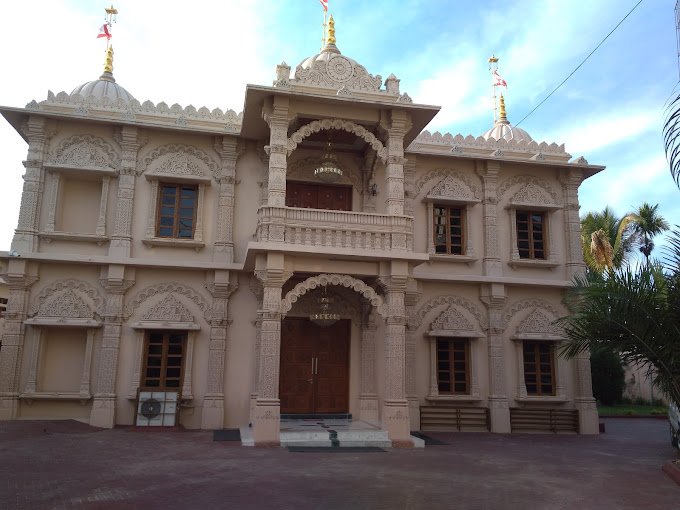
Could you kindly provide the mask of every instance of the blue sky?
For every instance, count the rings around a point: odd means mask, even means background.
[[[442,105],[442,110],[427,129],[434,131],[479,135],[491,127],[493,116],[487,59],[493,53],[500,57],[500,73],[508,82],[506,101],[509,119],[514,125],[566,77],[635,4],[637,0],[579,2],[522,0],[514,2],[458,0],[330,0],[340,50],[383,78],[394,72],[401,81],[401,87],[415,102]],[[663,151],[661,131],[666,100],[680,91],[673,0],[645,0],[589,60],[561,89],[520,125],[537,141],[564,143],[574,158],[583,155],[591,163],[607,165],[607,170],[583,183],[580,194],[581,214],[610,205],[620,215],[645,202],[660,203],[660,213],[672,223],[680,223],[680,192],[671,178]],[[272,84],[276,64],[285,61],[293,67],[320,48],[322,11],[318,0],[188,1],[124,0],[113,3],[121,11],[113,28],[114,75],[138,100],[242,110],[245,83]],[[107,4],[99,1],[27,0],[5,3],[0,21],[0,46],[3,50],[3,79],[0,85],[0,104],[23,107],[30,99],[45,100],[48,88],[58,93],[100,76],[105,43],[95,38]],[[4,220],[0,226],[0,249],[8,249],[17,221],[26,145],[6,122],[0,121],[0,200]]]

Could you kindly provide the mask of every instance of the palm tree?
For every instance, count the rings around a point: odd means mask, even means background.
[[[652,206],[645,202],[639,208],[637,212],[633,214],[634,219],[632,223],[633,230],[638,234],[639,240],[639,250],[644,254],[647,264],[649,264],[649,258],[654,246],[653,238],[657,235],[669,229],[669,224],[662,216],[657,213],[658,208],[658,204]]]
[[[576,278],[573,286],[568,292],[567,301],[571,314],[558,320],[568,339],[561,353],[569,358],[588,350],[608,349],[620,353],[623,362],[638,365],[647,364],[652,367],[653,384],[662,390],[675,404],[680,403],[680,226],[670,235],[668,255],[664,268],[659,264],[641,264],[636,268],[627,267],[609,271],[606,275],[591,271]]]
[[[670,104],[667,110],[668,114],[663,129],[663,133],[665,150],[669,165],[671,174],[677,185],[680,189],[680,93]]]
[[[606,269],[610,270],[621,267],[626,261],[628,255],[632,252],[637,240],[637,234],[631,225],[635,219],[633,215],[627,214],[620,218],[607,205],[602,212],[589,212],[581,221],[581,237],[584,260],[590,270],[600,273]]]

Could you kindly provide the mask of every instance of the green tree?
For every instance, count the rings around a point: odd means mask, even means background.
[[[657,204],[653,206],[645,202],[638,209],[638,211],[632,214],[633,218],[632,225],[634,232],[638,235],[639,249],[645,257],[647,264],[649,264],[649,259],[654,246],[653,240],[655,236],[664,232],[670,228],[668,222],[657,212],[659,205]]]
[[[607,349],[599,349],[591,353],[591,371],[593,395],[597,401],[606,406],[611,406],[621,401],[625,387],[625,372],[619,355]]]
[[[590,270],[600,273],[607,269],[613,269],[620,268],[626,261],[628,256],[634,249],[637,239],[637,234],[633,227],[634,215],[627,214],[620,218],[607,206],[600,212],[589,212],[581,221],[581,238],[584,260]]]
[[[675,402],[680,404],[680,226],[670,236],[668,254],[664,268],[657,264],[641,264],[634,268],[626,267],[603,274],[592,272],[576,277],[574,284],[568,292],[567,301],[571,315],[559,319],[568,339],[561,354],[571,357],[588,350],[593,352],[604,348],[620,354],[623,361],[629,364],[650,363],[655,369],[653,383]]]

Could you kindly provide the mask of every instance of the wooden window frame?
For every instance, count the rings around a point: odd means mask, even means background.
[[[519,258],[525,260],[548,260],[548,242],[547,215],[545,211],[534,210],[530,209],[517,209],[515,212],[515,226],[516,244]],[[526,222],[521,222],[526,225],[527,238],[528,248],[520,248],[520,241],[525,241],[521,237],[520,221],[519,214],[526,214],[528,217]],[[535,234],[539,233],[535,231],[535,224],[531,218],[536,215],[541,216],[540,234],[542,237],[541,241],[535,239]],[[542,243],[542,250],[537,250],[536,245],[538,242]],[[536,251],[542,251],[542,256],[537,256]]]
[[[181,331],[166,331],[150,330],[145,334],[144,343],[142,367],[139,389],[145,391],[176,391],[181,394],[183,387],[184,378],[188,356],[187,352],[188,346],[188,336],[187,332]],[[183,338],[181,343],[182,347],[180,373],[177,387],[167,385],[168,352],[170,343],[169,340],[170,335],[181,335]],[[150,336],[157,334],[163,335],[162,351],[161,354],[160,376],[151,378],[147,377],[149,354]],[[156,386],[151,386],[147,385],[148,379],[158,379],[160,385]]]
[[[466,338],[444,337],[435,337],[435,349],[436,351],[435,366],[438,395],[471,395],[471,355],[470,357],[471,344],[470,340]],[[463,354],[465,365],[464,373],[465,375],[465,391],[456,391],[455,387],[456,383],[455,375],[458,371],[452,366],[456,361],[456,353],[460,353],[460,350],[456,350],[455,345],[458,341],[463,343]],[[449,355],[450,368],[446,371],[440,370],[440,351],[445,350],[440,348],[440,342],[446,342],[448,345],[447,351]],[[440,374],[444,372],[449,372],[449,377],[450,391],[442,391],[440,387],[445,381],[440,381]]]
[[[196,234],[197,220],[197,215],[199,204],[200,185],[196,184],[158,181],[158,192],[156,208],[155,231],[155,237],[163,239],[193,240]],[[182,237],[179,235],[180,215],[180,210],[181,192],[183,188],[191,189],[195,192],[192,209],[192,214],[191,237]],[[161,219],[163,216],[161,213],[163,205],[163,192],[165,187],[175,187],[175,199],[172,228],[173,232],[171,236],[161,235]]]
[[[466,249],[467,235],[466,222],[467,207],[464,205],[450,205],[438,203],[434,203],[432,211],[432,229],[433,253],[437,255],[466,255]],[[451,242],[453,224],[451,224],[452,214],[454,210],[458,212],[457,217],[459,221],[460,233],[460,244],[453,245]],[[437,244],[437,229],[438,225],[436,219],[440,217],[445,217],[445,222],[444,227],[446,231],[446,245]],[[437,215],[437,209],[441,209],[445,211],[444,215]],[[445,252],[436,251],[439,246],[445,246]],[[453,251],[454,247],[458,248],[457,252]]]
[[[527,395],[532,397],[557,396],[555,348],[554,342],[546,341],[524,340],[522,343],[522,360],[524,383]],[[549,393],[542,390],[545,385],[540,381],[545,372],[541,370],[540,351],[541,346],[548,346],[550,353],[550,383],[551,389]],[[528,346],[533,347],[533,361],[528,361],[526,354]],[[536,392],[529,391],[529,384],[536,386]],[[533,370],[527,371],[527,364],[533,365]],[[531,376],[532,380],[527,379]]]

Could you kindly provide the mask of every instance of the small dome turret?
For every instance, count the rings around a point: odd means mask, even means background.
[[[520,128],[512,126],[508,120],[507,117],[504,98],[502,94],[500,96],[500,112],[499,117],[495,122],[493,127],[482,135],[483,138],[487,140],[492,139],[498,140],[503,139],[507,141],[513,140],[516,141],[524,141],[529,142],[533,141],[532,137],[524,130]]]
[[[80,95],[84,97],[93,97],[97,99],[101,99],[106,98],[111,101],[116,101],[120,99],[125,103],[130,103],[134,98],[125,88],[116,83],[113,73],[113,49],[111,45],[107,50],[104,71],[102,75],[96,80],[87,82],[73,89],[70,95]]]

